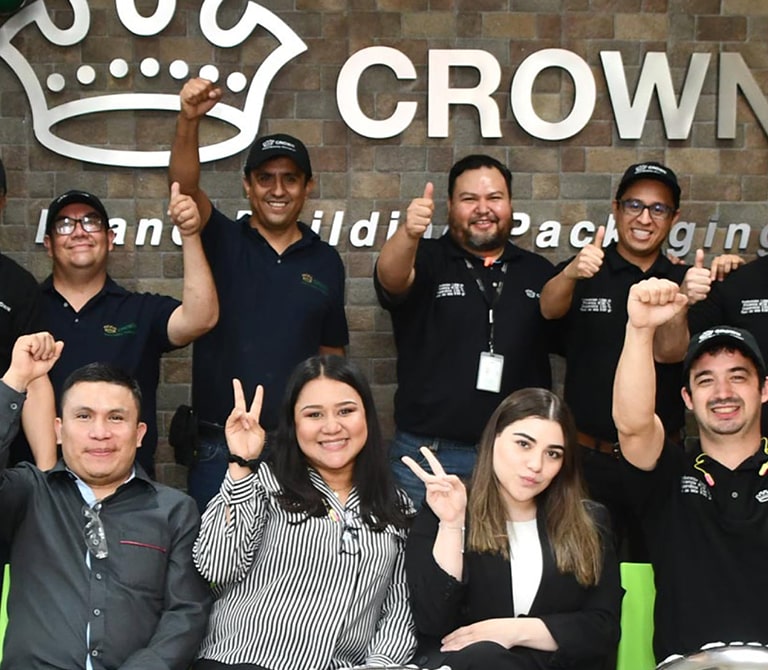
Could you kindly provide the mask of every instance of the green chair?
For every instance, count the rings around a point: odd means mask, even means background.
[[[3,641],[6,628],[8,622],[7,605],[8,593],[10,585],[10,568],[9,564],[4,564],[4,575],[2,592],[2,596],[0,602],[0,662],[2,659]]]
[[[621,619],[621,637],[618,649],[616,670],[653,670],[656,666],[652,643],[654,630],[653,617],[655,590],[653,570],[651,564],[641,563],[620,563],[621,584],[625,590],[622,606]]]

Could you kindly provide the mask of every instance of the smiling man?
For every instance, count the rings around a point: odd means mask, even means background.
[[[204,227],[202,239],[215,279],[221,307],[219,325],[195,344],[193,355],[192,404],[199,420],[198,460],[190,466],[188,488],[202,510],[221,485],[227,468],[228,453],[223,428],[230,410],[230,379],[241,378],[246,395],[250,397],[259,383],[265,388],[262,424],[267,431],[276,429],[278,409],[290,371],[300,362],[315,354],[343,354],[349,337],[344,308],[345,271],[338,253],[298,219],[315,183],[309,155],[303,142],[287,134],[263,136],[254,142],[245,161],[242,183],[252,212],[235,222],[214,207],[206,193],[200,188],[199,129],[201,119],[221,98],[222,90],[206,79],[190,79],[181,91],[181,107],[171,153],[170,180],[180,182],[182,191],[194,198],[200,210]]]
[[[620,355],[627,317],[626,302],[630,287],[646,277],[658,277],[668,279],[680,285],[692,302],[703,298],[709,289],[711,272],[705,268],[673,264],[662,252],[662,246],[680,215],[681,190],[676,175],[670,168],[654,161],[629,166],[621,179],[612,206],[619,241],[603,248],[604,228],[600,226],[593,243],[586,246],[574,257],[559,264],[557,275],[548,282],[541,293],[541,310],[546,319],[556,319],[560,350],[566,361],[564,397],[574,415],[583,452],[584,473],[592,497],[607,506],[612,513],[615,533],[624,559],[645,561],[645,547],[635,519],[618,501],[621,495],[618,473],[617,436],[611,415],[611,402],[614,371]],[[684,424],[684,407],[679,395],[680,364],[657,365],[657,410],[672,442],[681,443]]]
[[[641,518],[655,574],[656,596],[654,646],[658,662],[671,654],[689,654],[705,643],[742,641],[768,644],[768,629],[762,612],[768,592],[768,476],[768,441],[760,434],[760,406],[768,400],[765,360],[753,336],[744,330],[723,324],[692,336],[683,365],[682,396],[698,425],[700,439],[684,452],[669,442],[655,408],[654,338],[657,330],[683,310],[685,302],[674,282],[652,278],[639,283],[629,292],[626,336],[615,379],[613,410],[623,457],[621,483],[624,496]]]
[[[548,388],[551,384],[548,328],[539,311],[539,292],[554,270],[545,258],[514,245],[509,239],[512,227],[511,172],[505,165],[488,155],[470,155],[458,161],[450,170],[448,186],[448,233],[439,239],[423,239],[434,212],[433,184],[426,184],[423,195],[410,203],[405,221],[382,248],[374,276],[379,303],[391,314],[398,355],[397,365],[398,387],[395,397],[396,434],[390,449],[391,465],[399,483],[418,506],[425,495],[422,482],[399,460],[405,455],[425,466],[419,447],[428,446],[438,457],[448,473],[469,478],[474,466],[477,443],[485,423],[501,400],[514,390],[531,386]]]
[[[136,382],[122,371],[96,362],[73,372],[64,384],[61,416],[55,422],[64,457],[47,473],[28,463],[9,469],[0,469],[0,536],[10,544],[11,584],[7,609],[12,613],[4,641],[3,667],[37,670],[54,667],[63,668],[142,670],[186,670],[203,637],[210,605],[208,586],[193,566],[192,547],[199,528],[199,517],[193,501],[180,491],[152,482],[134,460],[147,427],[140,419],[141,392]],[[0,463],[6,464],[8,440],[17,428],[26,388],[57,361],[64,345],[45,332],[19,337],[13,351],[11,365],[0,381]]]
[[[107,211],[99,198],[88,192],[73,190],[60,195],[48,207],[44,244],[53,262],[53,272],[42,284],[41,322],[46,329],[67,345],[61,359],[51,371],[50,376],[60,405],[62,387],[67,376],[76,369],[91,362],[104,362],[120,367],[137,379],[144,397],[142,420],[148,426],[137,458],[149,475],[154,475],[154,454],[157,443],[156,390],[160,373],[160,357],[164,353],[187,344],[211,328],[219,316],[216,290],[200,239],[200,217],[192,199],[180,193],[176,184],[171,191],[169,214],[181,233],[184,270],[182,300],[155,294],[131,292],[116,283],[107,273],[108,258],[114,247],[114,232],[110,227]]]

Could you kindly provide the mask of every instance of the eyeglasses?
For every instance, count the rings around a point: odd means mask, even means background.
[[[676,210],[668,205],[659,202],[648,205],[637,199],[626,199],[619,201],[622,211],[626,214],[634,218],[639,217],[643,211],[647,209],[652,220],[660,223],[668,221]]]
[[[94,558],[103,559],[108,557],[108,549],[104,526],[99,514],[102,507],[102,502],[97,502],[92,507],[86,504],[82,508],[83,515],[88,519],[83,532],[84,538],[88,551]]]
[[[359,529],[351,526],[345,523],[342,530],[340,549],[339,553],[353,555],[360,553]]]
[[[105,227],[102,217],[96,214],[91,214],[78,218],[65,216],[55,220],[53,226],[57,234],[62,235],[69,235],[73,233],[78,223],[85,233],[97,233]]]

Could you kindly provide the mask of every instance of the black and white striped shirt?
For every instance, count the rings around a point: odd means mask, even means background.
[[[207,634],[197,656],[225,663],[253,663],[275,670],[327,670],[365,664],[398,664],[407,662],[416,648],[415,631],[410,610],[404,567],[405,532],[390,526],[376,533],[360,520],[358,493],[353,489],[344,507],[316,471],[310,470],[311,482],[326,498],[330,514],[321,518],[283,511],[275,497],[281,488],[267,464],[261,464],[256,473],[236,482],[227,474],[219,493],[204,512],[200,534],[194,546],[194,560],[200,573],[214,585],[215,600]],[[229,508],[229,524],[224,515]]]

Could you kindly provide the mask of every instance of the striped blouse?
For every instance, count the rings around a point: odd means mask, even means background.
[[[353,488],[344,507],[316,471],[309,470],[313,485],[325,495],[330,513],[321,518],[283,511],[275,497],[281,488],[269,466],[263,462],[255,473],[235,482],[228,473],[219,492],[203,514],[201,531],[194,547],[194,562],[202,575],[212,583],[215,599],[206,636],[197,656],[229,664],[253,663],[275,670],[328,670],[365,664],[377,665],[400,664],[409,660],[416,646],[415,631],[410,610],[404,567],[405,532],[390,526],[376,533],[360,520],[358,494]],[[230,523],[224,515],[229,507]]]

